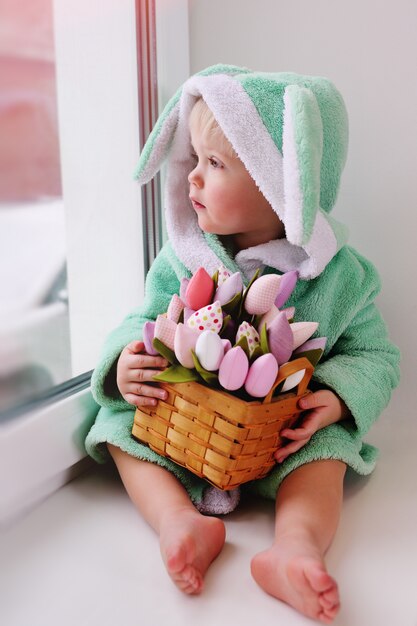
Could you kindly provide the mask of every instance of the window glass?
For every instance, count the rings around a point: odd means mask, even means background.
[[[0,413],[25,402],[71,377],[68,307],[66,280],[65,224],[62,194],[56,92],[52,5],[52,0],[1,0],[0,41],[0,320]]]

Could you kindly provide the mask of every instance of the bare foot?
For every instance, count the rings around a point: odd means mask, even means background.
[[[306,539],[302,540],[298,537],[287,537],[282,539],[267,550],[255,556],[251,563],[252,575],[261,588],[271,595],[287,603],[308,617],[319,620],[324,623],[329,624],[333,621],[339,610],[340,606],[338,589],[336,581],[328,574],[322,557],[317,547]]]
[[[225,529],[224,524],[220,519],[213,517],[205,517],[197,511],[186,508],[168,512],[160,524],[160,543],[161,553],[168,572],[174,582],[181,591],[188,594],[199,594],[202,590],[205,573],[212,562],[219,554],[225,542]]]

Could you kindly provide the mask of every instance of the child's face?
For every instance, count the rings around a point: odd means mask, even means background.
[[[241,160],[234,155],[230,155],[216,136],[201,130],[201,124],[194,122],[190,127],[192,145],[196,156],[196,165],[188,177],[190,188],[189,195],[198,219],[199,226],[203,231],[220,235],[232,235],[237,249],[243,249],[285,236],[283,225],[247,171]]]

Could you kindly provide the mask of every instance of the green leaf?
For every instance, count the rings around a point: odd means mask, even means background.
[[[258,344],[255,349],[254,349],[250,358],[251,363],[252,362],[255,361],[258,357],[262,356],[264,353],[261,346]]]
[[[220,335],[224,332],[227,326],[229,321],[230,321],[231,317],[230,315],[225,315],[225,316],[223,320],[222,326],[220,331],[219,334]]]
[[[309,350],[304,352],[300,352],[292,355],[291,359],[289,360],[294,360],[303,357],[307,358],[313,366],[315,368],[320,359],[323,353],[323,349],[317,348],[315,349]]]
[[[219,272],[220,271],[216,270],[212,277],[212,278],[214,285],[214,292],[217,288],[218,280]]]
[[[179,364],[177,365],[173,365],[153,377],[154,381],[161,381],[171,383],[178,383],[183,382],[198,381],[199,377],[195,371],[191,369],[186,368]]]
[[[249,346],[247,339],[248,338],[244,335],[242,335],[239,340],[235,345],[236,346],[238,346],[242,348],[249,360],[250,357],[250,353]]]
[[[269,352],[269,347],[267,329],[266,324],[265,322],[262,326],[260,334],[260,345],[263,353],[265,354]]]
[[[233,317],[240,308],[240,305],[242,297],[242,292],[238,292],[231,300],[223,305],[222,306],[222,310],[226,313],[230,314]]]
[[[175,353],[158,339],[159,338],[154,337],[153,341],[153,345],[156,350],[167,360],[172,364],[177,363],[179,363],[178,362],[175,356]]]
[[[194,351],[191,351],[196,370],[201,377],[208,385],[212,386],[216,386],[218,382],[218,377],[216,373],[207,370],[203,368],[199,361],[197,356]]]
[[[263,314],[255,315],[255,313],[252,317],[251,323],[254,328],[258,329],[258,327],[263,316]]]

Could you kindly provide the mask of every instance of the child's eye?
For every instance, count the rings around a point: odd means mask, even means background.
[[[198,159],[198,157],[196,153],[195,152],[191,152],[190,155],[191,158],[195,161],[199,160]]]
[[[222,163],[217,159],[214,157],[209,157],[209,159],[208,159],[210,163],[213,168],[220,168],[222,167]]]

